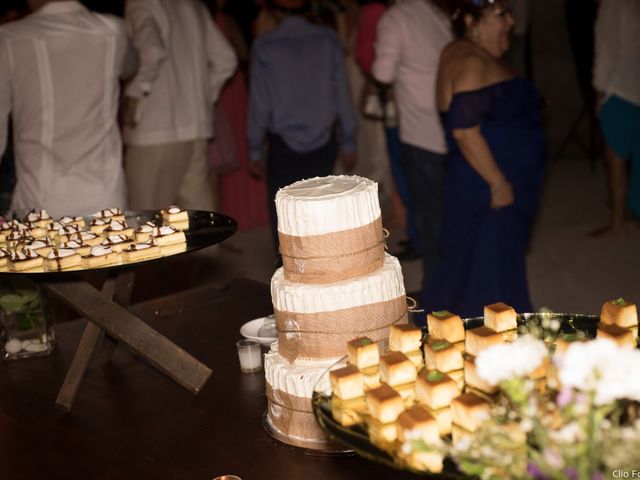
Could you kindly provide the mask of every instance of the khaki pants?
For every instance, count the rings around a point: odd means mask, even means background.
[[[207,155],[207,139],[197,140],[150,146],[128,146],[125,153],[125,167],[129,196],[129,207],[134,210],[157,210],[174,204],[186,209],[207,210],[215,210],[217,205],[211,183]]]

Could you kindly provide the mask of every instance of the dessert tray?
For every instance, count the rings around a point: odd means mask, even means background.
[[[149,258],[141,258],[137,260],[126,260],[123,254],[118,254],[116,261],[101,265],[96,265],[88,268],[79,265],[61,269],[57,271],[38,268],[20,271],[12,271],[8,269],[2,269],[1,274],[22,275],[30,275],[41,277],[64,275],[68,273],[74,273],[107,269],[127,269],[142,263],[154,262],[168,257],[191,252],[211,246],[221,242],[230,237],[237,229],[237,223],[233,218],[214,212],[194,210],[187,210],[188,222],[184,222],[178,231],[184,233],[184,240],[176,244],[171,245],[170,249],[160,249],[160,253]],[[173,225],[164,220],[160,210],[154,211],[127,211],[122,213],[127,226],[134,230],[150,222],[160,227]],[[83,217],[86,225],[90,225],[93,217]]]
[[[391,449],[372,443],[369,437],[366,425],[362,422],[352,426],[344,426],[335,419],[332,413],[332,388],[329,376],[330,371],[347,366],[348,360],[346,356],[323,374],[313,390],[312,405],[314,414],[321,427],[329,436],[355,452],[365,458],[397,469],[420,474],[425,478],[442,479],[462,479],[468,477],[459,472],[458,468],[451,459],[445,458],[443,471],[439,473],[432,473],[416,470],[394,456]],[[538,322],[556,320],[560,322],[560,332],[568,334],[583,332],[586,338],[595,338],[599,315],[566,314],[549,312],[547,313],[528,313],[518,314],[518,324],[522,325],[532,321]],[[463,319],[465,330],[481,327],[484,323],[483,316]],[[378,346],[383,353],[387,351],[388,346],[383,344]],[[425,327],[423,331],[423,340],[427,332]],[[445,442],[450,441],[450,437],[444,437]]]

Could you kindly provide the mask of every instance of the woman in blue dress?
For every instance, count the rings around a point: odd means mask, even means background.
[[[540,115],[541,99],[533,85],[522,77],[516,76],[499,61],[509,47],[509,33],[514,21],[501,0],[456,0],[452,17],[454,30],[458,38],[446,48],[442,54],[438,78],[437,99],[448,141],[449,150],[445,180],[445,193],[440,258],[430,282],[423,294],[423,305],[427,311],[447,309],[463,316],[481,315],[484,305],[502,301],[521,311],[532,311],[528,290],[525,263],[525,255],[537,209],[543,174],[545,151]]]

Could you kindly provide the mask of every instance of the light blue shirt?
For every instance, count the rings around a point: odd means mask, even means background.
[[[335,121],[339,120],[341,128],[341,143],[343,151],[355,152],[357,115],[349,90],[342,49],[338,36],[330,29],[313,25],[299,15],[286,18],[277,29],[258,38],[253,47],[251,64],[250,103],[248,123],[248,137],[252,161],[260,160],[262,140],[267,131],[279,135],[293,151],[306,154],[326,144],[332,135]]]

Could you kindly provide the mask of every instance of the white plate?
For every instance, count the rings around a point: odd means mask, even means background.
[[[269,317],[263,317],[249,321],[242,326],[240,330],[240,334],[245,338],[257,341],[264,345],[270,345],[277,340],[277,338],[265,337],[258,337],[258,331],[266,320],[273,318],[272,316]]]

